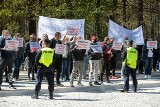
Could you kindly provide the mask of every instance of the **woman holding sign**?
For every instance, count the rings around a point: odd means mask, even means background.
[[[69,37],[65,35],[62,42],[65,46],[66,44],[66,53],[64,54],[62,54],[62,58],[63,56],[62,61],[62,80],[70,80],[69,77],[69,70],[72,56],[71,53],[70,45],[74,43],[75,43],[76,39],[75,35],[74,38],[71,42],[69,38]]]

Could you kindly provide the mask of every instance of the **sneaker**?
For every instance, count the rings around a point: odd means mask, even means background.
[[[64,85],[60,83],[57,83],[57,86],[59,86],[63,87]]]
[[[32,78],[32,80],[37,80],[34,78]]]
[[[13,80],[13,82],[17,80],[14,78],[13,78],[12,82]]]
[[[112,79],[118,79],[118,77],[116,76],[112,76]]]
[[[105,81],[108,83],[111,83],[110,80]]]
[[[17,89],[13,86],[15,85],[9,85],[9,88],[12,89]]]
[[[148,75],[145,75],[144,78],[148,78]]]
[[[77,85],[82,86],[84,85],[80,82],[78,82]]]
[[[148,75],[149,80],[151,77],[151,75]]]
[[[93,86],[92,82],[89,82],[89,86]]]
[[[128,91],[124,90],[119,91],[122,92],[128,93]]]
[[[74,87],[73,82],[70,82],[70,86],[73,87]]]
[[[95,80],[94,85],[102,85],[96,81]]]

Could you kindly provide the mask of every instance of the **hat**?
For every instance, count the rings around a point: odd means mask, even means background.
[[[96,36],[92,36],[91,39],[92,40],[96,40],[98,38]]]

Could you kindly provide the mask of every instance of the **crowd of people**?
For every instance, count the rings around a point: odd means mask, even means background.
[[[56,86],[64,86],[60,81],[69,81],[71,87],[74,87],[73,81],[78,75],[78,81],[76,85],[83,86],[82,79],[88,79],[89,86],[98,85],[102,85],[104,80],[103,79],[105,73],[106,82],[110,84],[110,78],[115,79],[120,78],[115,74],[117,58],[118,53],[121,53],[122,61],[121,78],[125,78],[125,87],[123,91],[128,91],[129,89],[129,82],[129,78],[127,78],[129,75],[128,71],[126,74],[127,70],[130,72],[133,78],[133,84],[135,87],[134,91],[136,92],[137,84],[136,74],[132,73],[137,71],[141,74],[145,73],[144,74],[144,78],[151,78],[152,68],[156,73],[156,69],[160,69],[157,65],[159,65],[160,59],[160,49],[159,44],[157,49],[148,49],[146,43],[143,46],[141,45],[135,47],[136,51],[132,48],[133,42],[125,38],[121,51],[113,49],[112,46],[115,38],[104,37],[104,39],[102,42],[102,47],[103,53],[93,51],[92,48],[86,49],[77,49],[77,41],[81,39],[81,36],[74,36],[70,39],[66,34],[62,39],[60,32],[56,32],[52,39],[50,41],[47,34],[43,34],[41,40],[40,38],[39,42],[34,34],[30,35],[30,40],[24,43],[24,47],[18,47],[18,51],[8,50],[6,49],[8,48],[5,44],[5,40],[15,40],[22,37],[20,33],[15,34],[12,38],[9,30],[3,30],[0,39],[1,56],[0,71],[0,91],[3,78],[3,74],[5,71],[6,80],[9,84],[9,88],[17,89],[13,86],[14,81],[18,81],[22,78],[19,75],[21,66],[24,61],[27,62],[26,65],[28,73],[28,79],[29,81],[33,80],[37,80],[35,91],[35,96],[32,98],[38,98],[38,92],[40,91],[41,85],[40,85],[43,79],[47,78],[49,86],[50,96],[51,100],[53,98],[54,82],[54,72],[56,75]],[[55,50],[56,44],[62,44],[66,45],[66,54],[57,54],[51,49]],[[30,47],[30,42],[38,42],[42,49],[37,51],[36,49],[32,50]],[[92,45],[98,45],[98,39],[96,36],[92,36],[90,40]],[[129,52],[132,52],[131,56],[134,56],[134,58],[129,57]],[[43,71],[52,71],[52,73],[47,73]],[[131,67],[126,70],[126,66]],[[34,75],[37,74],[37,76]],[[45,78],[44,76],[45,73]]]

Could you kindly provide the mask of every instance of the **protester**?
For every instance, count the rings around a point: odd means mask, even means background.
[[[115,75],[116,65],[116,60],[117,54],[117,50],[116,50],[112,48],[111,49],[111,56],[110,65],[110,69],[112,72],[112,79],[117,79],[119,78]],[[113,46],[114,38],[111,38],[110,42],[111,48]]]
[[[57,54],[57,56],[55,60],[56,64],[55,62],[56,77],[56,82],[57,86],[64,86],[64,85],[60,83],[60,76],[62,68],[62,55],[61,54]],[[60,32],[56,32],[54,38],[51,39],[51,43],[50,48],[55,49],[57,43],[58,44],[62,44],[62,41],[60,40],[61,38],[61,33]]]
[[[30,80],[31,78],[30,77],[30,73],[32,73],[32,81],[33,80],[35,80],[35,74],[34,76],[35,68],[35,58],[38,50],[36,49],[34,50],[30,48],[30,42],[36,42],[36,36],[33,34],[31,34],[30,37],[30,41],[26,43],[25,49],[27,53],[28,59],[28,70],[27,68],[28,72],[28,80]]]
[[[143,78],[151,78],[152,65],[153,61],[153,49],[147,49],[147,45],[145,42],[145,45],[143,47],[143,51],[142,56],[145,64],[144,68],[145,66],[145,77]]]
[[[71,60],[72,57],[71,52],[70,45],[74,43],[75,43],[76,39],[76,36],[74,36],[74,38],[71,42],[69,38],[69,37],[65,35],[62,42],[65,46],[66,44],[66,53],[61,55],[63,56],[62,60],[62,80],[66,80],[64,81],[70,80],[69,77],[69,72]]]
[[[49,49],[50,44],[50,40],[46,39],[44,40],[43,40],[42,44],[42,48],[38,53],[36,57],[36,60],[35,61],[37,66],[39,66],[39,69],[37,73],[37,82],[35,88],[35,95],[31,97],[33,98],[36,99],[38,99],[38,94],[41,88],[41,83],[43,79],[43,78],[45,75],[48,81],[48,82],[49,98],[52,99],[53,99],[54,83],[54,69],[53,71],[54,66],[53,65],[55,57],[54,50],[50,48]]]
[[[23,59],[24,51],[24,47],[18,47],[18,51],[16,53],[16,57],[14,61],[14,66],[13,77],[13,81],[15,81],[19,80],[19,77],[20,69]],[[21,38],[21,35],[22,34],[19,33],[15,34],[15,35],[14,39],[17,40],[19,38]]]
[[[77,49],[78,45],[77,47],[77,42],[75,45],[74,43],[71,47],[73,56],[73,67],[71,75],[70,86],[73,87],[74,87],[73,83],[74,79],[75,72],[76,74],[78,70],[79,75],[78,80],[78,84],[76,85],[83,86],[81,82],[82,78],[82,74],[84,70],[83,68],[84,64],[84,58],[86,50],[84,49]],[[77,41],[81,39],[81,37],[79,36],[77,36]]]
[[[93,86],[92,81],[92,75],[94,75],[94,85],[100,85],[102,84],[98,83],[98,75],[99,61],[101,57],[101,53],[99,52],[94,52],[94,51],[91,47],[88,51],[88,53],[90,56],[91,57],[89,61],[90,66],[89,79],[89,86]],[[98,45],[97,42],[97,37],[96,36],[92,36],[91,38],[91,42],[90,45]]]
[[[47,34],[43,34],[41,40],[40,39],[39,43],[42,48],[42,44],[43,40],[48,39],[49,39]]]
[[[123,59],[123,63],[125,67],[124,70],[125,68],[124,73],[124,82],[125,84],[123,90],[120,91],[123,92],[128,92],[129,90],[129,75],[131,74],[133,82],[134,93],[135,92],[137,92],[137,86],[136,71],[136,67],[137,63],[138,53],[136,49],[132,47],[133,45],[133,40],[129,40],[128,44],[129,48],[128,46],[127,51],[125,51]]]
[[[110,43],[109,38],[107,37],[105,37],[103,42],[102,43],[102,47],[103,53],[101,61],[101,67],[102,65],[100,72],[100,76],[101,84],[103,84],[103,75],[105,72],[106,79],[107,81],[105,82],[110,83],[110,78],[109,80],[110,72],[110,67],[111,53],[111,47],[109,43]]]
[[[124,43],[122,46],[121,55],[122,61],[123,62],[124,53],[127,49],[128,45],[127,46],[128,38],[125,38]],[[122,62],[121,72],[121,79],[125,78],[124,77],[123,73],[124,75],[124,64]]]
[[[6,41],[6,40],[10,40],[9,35],[10,37],[10,32],[7,30],[3,30],[2,32],[2,36],[3,36],[1,40],[0,41],[1,54],[2,60],[1,58],[0,71],[0,89],[1,91],[1,87],[3,79],[3,74],[7,66],[8,66],[7,72],[7,76],[9,81],[8,80],[9,84],[9,88],[16,89],[13,84],[12,77],[12,71],[13,63],[15,52],[16,51],[8,50],[6,49],[9,48],[5,45]]]

